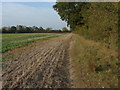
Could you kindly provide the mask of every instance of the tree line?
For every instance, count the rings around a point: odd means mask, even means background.
[[[0,30],[1,33],[66,33],[71,32],[65,27],[64,27],[60,30],[53,30],[52,28],[48,28],[44,29],[43,27],[35,27],[37,26],[30,27],[19,25],[16,26],[5,27],[1,27],[3,28]]]
[[[107,44],[108,44],[108,48],[112,46],[118,46],[118,21],[119,19],[118,14],[120,13],[118,9],[119,9],[118,3],[116,2],[57,2],[53,7],[55,11],[57,11],[62,20],[66,21],[72,32],[76,33],[83,36],[88,39],[90,39],[101,42]]]

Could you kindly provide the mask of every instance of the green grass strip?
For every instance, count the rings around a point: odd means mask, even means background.
[[[3,43],[2,47],[2,51],[1,49],[0,52],[4,53],[8,51],[13,50],[11,49],[15,47],[16,48],[20,48],[22,46],[29,45],[27,44],[31,43],[41,40],[48,40],[52,38],[54,38],[59,36],[61,35],[54,35],[56,36],[52,36],[44,38],[32,40],[19,42],[7,44],[5,46]]]

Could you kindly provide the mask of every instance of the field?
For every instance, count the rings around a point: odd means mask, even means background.
[[[3,62],[3,69],[2,74],[3,78],[3,85],[2,83],[3,88],[7,88],[7,87],[11,88],[15,87],[26,88],[35,88],[40,87],[38,88],[44,87],[42,88],[49,87],[56,87],[54,88],[61,87],[70,87],[69,68],[68,70],[69,58],[68,60],[69,55],[68,50],[69,46],[69,42],[71,38],[71,34],[29,34],[23,34],[25,35],[20,34],[19,33],[16,40],[16,34],[14,35],[9,35],[5,34],[7,35],[3,35],[4,40],[8,38],[12,40],[9,42],[19,43],[17,46],[12,45],[11,50],[11,51],[2,54],[5,59]],[[12,49],[12,48],[20,46],[21,44],[26,46],[14,49]],[[33,42],[34,43],[29,43],[29,45],[28,45],[24,45],[29,42],[28,41]],[[21,40],[22,43],[24,42],[25,44],[23,44],[20,43]],[[8,43],[9,39],[5,42]],[[12,36],[12,39],[8,37]],[[38,41],[38,40],[42,40],[43,41]],[[20,38],[19,40],[17,39]],[[37,41],[39,42],[34,42]]]
[[[65,3],[61,2],[51,3],[42,3],[38,2],[34,3],[3,3],[3,18],[2,22],[3,22],[2,26],[0,29],[0,44],[1,42],[0,51],[0,88],[4,89],[15,88],[39,88],[47,88],[51,89],[64,88],[96,88],[107,88],[119,90],[120,86],[120,69],[119,52],[120,50],[118,46],[120,45],[118,28],[119,24],[119,13],[120,13],[118,0],[114,2],[93,2],[80,2],[67,2],[70,0],[65,0]]]
[[[11,50],[13,48],[17,48],[28,44],[29,43],[35,42],[41,40],[47,40],[51,38],[57,37],[63,34],[48,33],[42,33],[38,34],[40,33],[32,33],[34,34],[29,33],[31,34],[25,33],[22,34],[2,34],[2,48],[1,52],[4,53]]]
[[[2,72],[2,76],[3,82],[2,87],[5,88],[9,87],[10,88],[71,88],[117,88],[118,86],[118,76],[119,74],[118,69],[118,65],[120,64],[118,61],[118,54],[116,50],[107,48],[101,43],[90,40],[88,40],[83,37],[76,34],[70,33],[65,34],[45,33],[36,33],[32,34],[3,34],[3,49]]]

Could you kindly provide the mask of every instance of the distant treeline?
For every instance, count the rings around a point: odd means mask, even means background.
[[[15,26],[7,27],[3,27],[0,31],[2,33],[69,33],[70,31],[65,27],[60,30],[52,30],[52,28],[47,28],[45,29],[41,27],[35,27],[37,26],[30,27],[19,25]]]
[[[115,46],[118,46],[119,42],[118,41],[118,28],[119,24],[118,22],[119,18],[118,14],[120,13],[119,6],[117,2],[57,2],[53,7],[58,13],[60,16],[62,20],[66,21],[68,25],[69,25],[72,32],[76,33],[85,37],[85,38],[93,40],[104,43],[108,45],[108,48]]]

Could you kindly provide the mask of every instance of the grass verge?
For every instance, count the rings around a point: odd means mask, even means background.
[[[80,68],[76,68],[75,72],[78,74],[77,78],[79,85],[77,84],[76,88],[77,87],[84,87],[85,85],[85,88],[117,88],[118,86],[118,78],[119,74],[118,69],[120,70],[118,67],[119,64],[120,66],[120,62],[118,62],[118,52],[114,50],[110,49],[108,49],[105,47],[100,43],[95,42],[90,40],[87,40],[80,36],[76,35],[74,35],[72,39],[75,41],[73,46],[72,49],[71,57],[75,64],[75,67],[79,67]],[[81,81],[83,81],[83,86],[81,86]]]

